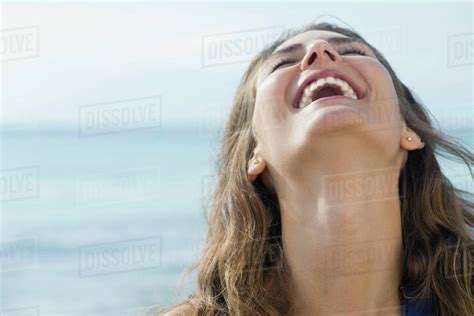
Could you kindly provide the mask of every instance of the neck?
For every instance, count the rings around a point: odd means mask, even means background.
[[[295,315],[388,315],[402,315],[399,292],[401,275],[402,251],[400,204],[398,190],[399,166],[378,164],[354,160],[341,163],[328,157],[327,161],[315,163],[296,176],[274,177],[281,210],[282,230],[282,240],[290,283],[290,299]],[[324,171],[316,166],[325,166]]]

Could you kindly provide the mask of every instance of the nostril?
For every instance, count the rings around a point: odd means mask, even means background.
[[[315,52],[313,52],[308,60],[308,64],[311,65],[314,61],[317,55]]]
[[[335,56],[331,53],[329,51],[325,51],[332,61],[335,61]]]

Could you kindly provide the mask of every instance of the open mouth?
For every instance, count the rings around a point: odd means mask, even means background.
[[[363,98],[363,92],[358,87],[354,85],[350,79],[347,79],[339,73],[332,71],[324,71],[316,74],[308,78],[304,84],[300,88],[295,101],[294,107],[301,109],[319,99],[334,96],[340,96],[355,100]]]
[[[319,91],[315,91],[314,95],[312,98],[313,102],[314,101],[321,98],[332,96],[340,96],[344,95],[343,91],[338,87],[332,86],[323,86]]]

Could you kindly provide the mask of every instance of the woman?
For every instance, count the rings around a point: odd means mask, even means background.
[[[165,315],[474,315],[472,288],[472,260],[473,238],[470,230],[474,223],[472,195],[454,187],[442,173],[435,152],[463,161],[470,170],[474,160],[472,153],[434,128],[427,111],[395,74],[383,56],[355,32],[327,23],[321,23],[287,33],[255,57],[240,83],[226,130],[218,165],[219,178],[208,220],[209,230],[203,257],[199,264],[197,291]]]

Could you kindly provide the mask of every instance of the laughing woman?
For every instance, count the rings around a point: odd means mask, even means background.
[[[168,309],[166,315],[417,315],[469,316],[474,314],[472,286],[473,237],[471,229],[474,225],[472,194],[455,188],[441,170],[435,152],[464,162],[470,170],[474,162],[472,153],[436,129],[422,104],[398,78],[383,55],[353,31],[326,23],[321,23],[286,33],[254,58],[239,85],[225,133],[218,166],[218,182],[208,220],[208,234],[203,256],[198,266],[198,282],[196,292],[179,305]]]

